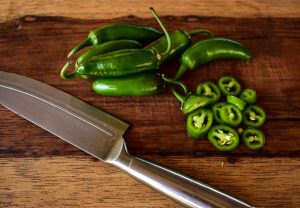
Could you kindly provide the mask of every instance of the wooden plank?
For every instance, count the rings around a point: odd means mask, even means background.
[[[142,0],[138,1],[126,0],[119,0],[109,3],[105,1],[91,0],[87,2],[82,2],[81,0],[65,1],[57,0],[49,1],[41,1],[35,0],[31,1],[21,0],[0,1],[0,22],[18,18],[27,15],[27,14],[39,16],[61,16],[84,19],[109,19],[119,17],[123,17],[131,15],[137,16],[143,18],[148,18],[152,16],[148,9],[151,6],[155,8],[162,16],[170,15],[183,16],[194,15],[198,16],[231,17],[239,18],[247,17],[251,18],[264,17],[300,17],[300,6],[298,0],[281,0],[277,1],[259,0],[246,1],[234,0],[221,1],[215,0],[208,0],[196,1],[184,0],[176,2],[170,0],[164,1],[156,1]]]
[[[68,157],[34,158],[30,157],[26,158],[0,158],[1,171],[0,178],[0,207],[63,207],[67,206],[72,207],[143,207],[148,208],[179,207],[178,205],[146,187],[115,168],[101,162],[93,162],[89,156],[85,157]],[[277,159],[245,157],[240,158],[235,162],[229,162],[225,157],[201,158],[177,157],[164,157],[150,156],[151,159],[177,169],[220,188],[228,193],[239,196],[240,198],[258,206],[269,207],[300,207],[300,202],[298,197],[300,193],[300,183],[299,179],[300,169],[300,159],[291,159],[287,162],[286,158],[275,158]]]

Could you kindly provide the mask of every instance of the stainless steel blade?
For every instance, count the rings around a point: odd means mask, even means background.
[[[0,104],[13,111],[17,114],[32,122],[55,135],[77,147],[101,160],[110,160],[119,154],[121,150],[123,141],[122,135],[129,125],[122,121],[70,95],[50,86],[26,77],[10,73],[0,71]]]

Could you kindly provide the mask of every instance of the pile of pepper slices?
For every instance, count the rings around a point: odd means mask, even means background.
[[[202,107],[207,106],[211,106],[218,100],[215,96],[207,95],[208,89],[212,92],[220,94],[218,87],[213,82],[208,82],[198,86],[197,90],[198,94],[191,94],[185,84],[178,79],[188,70],[192,70],[213,60],[225,58],[231,58],[243,60],[247,60],[251,59],[251,52],[243,45],[235,41],[214,36],[210,31],[203,29],[194,30],[189,32],[178,30],[169,34],[162,23],[154,9],[150,7],[150,10],[159,24],[163,32],[152,27],[140,25],[124,23],[117,23],[108,25],[91,31],[86,39],[73,48],[68,55],[68,58],[72,58],[78,51],[87,46],[93,46],[83,53],[77,58],[73,72],[67,73],[72,61],[68,61],[62,69],[60,74],[63,79],[71,79],[77,77],[86,79],[91,78],[94,80],[92,86],[93,90],[98,94],[110,96],[145,96],[157,94],[163,91],[165,87],[165,83],[173,84],[172,93],[182,104],[182,108],[183,113],[188,115],[187,122],[187,130],[190,136],[196,138],[200,138],[206,135],[207,130],[209,139],[216,148],[225,151],[229,151],[235,148],[238,144],[238,135],[232,127],[236,127],[235,121],[241,117],[235,118],[236,113],[247,99],[248,91],[243,91],[241,97],[230,97],[235,95],[229,93],[227,97],[228,104],[218,103],[213,106],[214,118],[215,122],[224,125],[211,127],[213,122],[213,113],[208,109]],[[180,56],[181,65],[178,70],[172,78],[168,78],[162,75],[157,72],[161,65],[166,63],[172,59]],[[263,142],[257,142],[257,138],[264,138],[262,132],[256,129],[246,129],[244,132],[245,142],[248,147],[256,149],[262,147]],[[245,118],[249,119],[253,124],[253,118],[258,119],[255,114],[265,112],[256,106],[249,106],[244,112]],[[192,45],[192,37],[201,33],[209,37]],[[226,96],[225,90],[231,88],[226,77],[219,81],[221,84],[223,80],[228,85],[219,85],[221,92]],[[175,88],[179,86],[183,89],[184,94],[180,94]],[[141,43],[152,42],[144,47]],[[218,121],[219,117],[219,110],[222,122]],[[237,105],[231,105],[236,103],[240,103]],[[226,117],[230,119],[223,119]]]

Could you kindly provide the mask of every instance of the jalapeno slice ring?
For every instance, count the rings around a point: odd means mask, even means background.
[[[248,148],[253,149],[259,149],[263,147],[265,143],[265,137],[262,131],[259,130],[255,128],[249,127],[242,133],[242,138],[243,142]]]
[[[236,127],[241,123],[243,119],[241,111],[235,106],[231,104],[227,104],[223,106],[222,106],[220,110],[220,118],[223,123],[231,127]]]
[[[207,82],[200,83],[196,88],[196,94],[208,97],[211,101],[210,102],[211,105],[216,103],[216,102],[220,100],[221,96],[221,93],[217,86],[214,82],[210,81],[205,81]]]
[[[266,114],[264,110],[260,107],[256,105],[250,105],[244,110],[243,115],[243,121],[246,126],[253,127],[257,127],[255,128],[261,127],[264,123],[266,119]]]
[[[196,139],[201,138],[203,138],[208,131],[211,126],[213,122],[213,114],[210,110],[203,108],[201,108],[194,111],[188,115],[186,125],[187,132],[191,137]]]
[[[217,149],[221,151],[231,151],[238,147],[239,143],[239,137],[236,131],[230,127],[223,125],[216,125],[211,128],[208,133],[208,138],[212,145]]]
[[[237,80],[234,77],[230,76],[224,76],[220,78],[218,82],[218,86],[223,95],[227,96],[228,95],[233,95],[237,96],[240,92],[241,90],[241,86]]]

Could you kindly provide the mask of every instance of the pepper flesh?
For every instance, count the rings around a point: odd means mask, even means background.
[[[253,104],[255,103],[257,98],[256,95],[256,91],[252,89],[248,88],[246,89],[244,89],[241,94],[240,96],[240,100],[241,99],[247,103],[249,104]]]
[[[138,49],[142,48],[142,46],[139,42],[132,40],[113,40],[115,41],[110,41],[103,43],[102,44],[93,46],[93,47],[78,57],[76,62],[76,66],[83,62],[87,61],[94,56],[101,55],[99,54],[104,54],[110,52],[123,49]]]
[[[111,96],[147,96],[157,94],[164,90],[164,82],[160,75],[152,71],[148,72],[140,73],[129,76],[126,76],[114,78],[99,78],[94,81],[92,85],[93,90],[97,93],[102,95]]]
[[[221,98],[221,94],[220,91],[215,83],[211,81],[208,81],[201,83],[197,85],[196,90],[196,94],[200,95],[205,96],[211,99],[210,104],[211,105],[215,104]]]
[[[175,80],[179,79],[186,70],[192,70],[199,66],[214,60],[228,58],[232,58],[244,60],[249,60],[252,56],[250,51],[246,47],[239,43],[235,41],[229,39],[221,38],[212,38],[200,41],[186,50],[181,57],[181,65],[175,76],[172,78]]]
[[[227,104],[223,106],[222,106],[220,110],[220,118],[223,123],[231,127],[236,127],[241,123],[243,119],[241,111],[235,106],[231,104]]]
[[[222,102],[221,102],[214,104],[212,107],[213,114],[214,118],[214,121],[219,124],[223,124],[223,122],[220,117],[220,111],[223,106],[227,104],[228,103]]]
[[[266,119],[266,114],[264,110],[260,107],[256,105],[250,105],[244,110],[243,115],[243,121],[246,126],[253,127],[257,127],[255,128],[261,127],[264,123]]]
[[[246,106],[246,102],[245,102],[237,97],[232,95],[228,95],[227,98],[227,103],[234,105],[240,110],[242,111],[245,107]]]
[[[224,76],[220,78],[218,82],[218,86],[223,95],[227,96],[228,95],[232,95],[236,96],[240,93],[241,89],[241,85],[240,84],[234,77],[230,76]]]
[[[245,129],[245,130],[242,134],[242,139],[244,143],[248,148],[253,149],[259,149],[263,147],[265,143],[265,137],[262,131],[259,130],[255,128],[249,127]]]
[[[201,108],[194,111],[188,115],[186,125],[187,132],[191,137],[196,139],[201,138],[203,138],[208,131],[211,126],[213,122],[213,114],[210,110],[203,108]]]
[[[221,151],[231,151],[237,148],[239,144],[239,137],[236,131],[230,127],[223,125],[218,125],[211,127],[208,133],[208,138],[212,145],[217,149]]]
[[[72,49],[68,55],[68,58],[72,57],[76,52],[83,48],[87,46],[94,45],[98,45],[105,42],[114,40],[127,39],[131,40],[142,41],[141,42],[154,40],[162,36],[164,34],[152,27],[133,24],[123,23],[114,23],[116,24],[112,24],[90,31],[90,32],[87,38]]]

